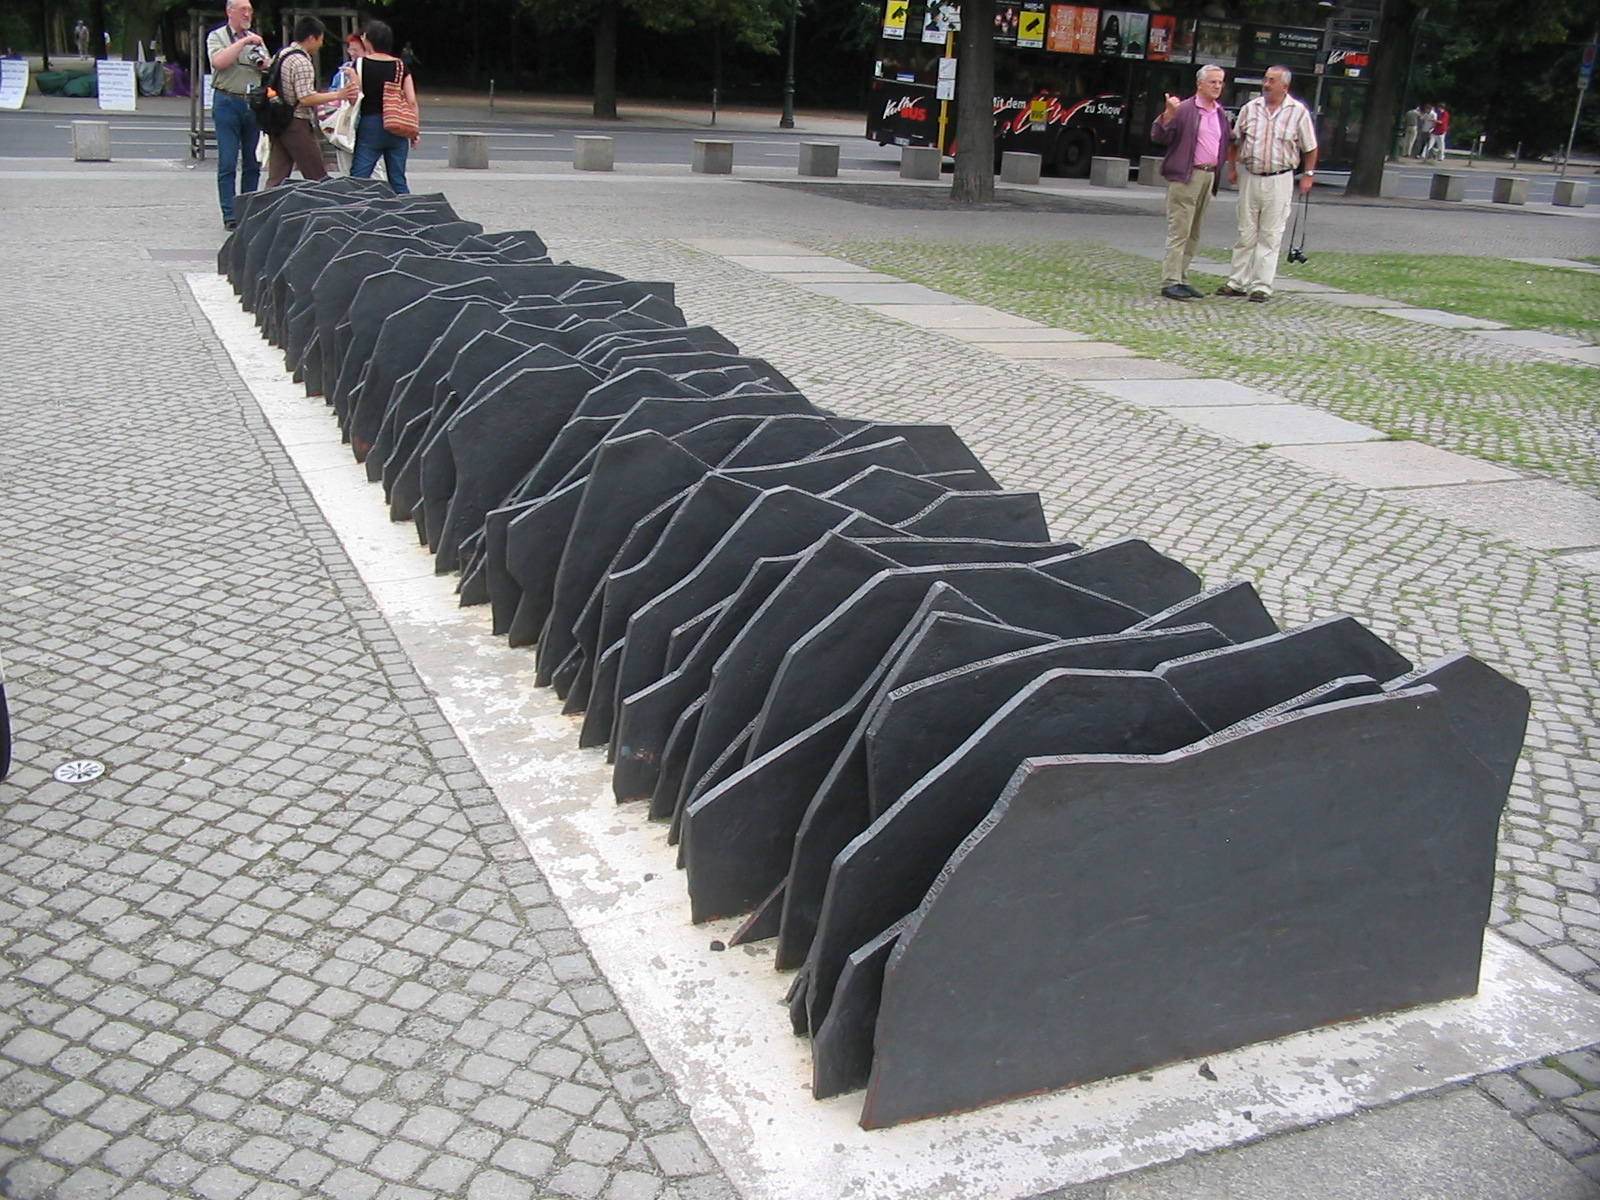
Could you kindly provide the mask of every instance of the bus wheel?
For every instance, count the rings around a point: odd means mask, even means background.
[[[1053,165],[1054,173],[1063,177],[1083,177],[1089,174],[1094,145],[1092,136],[1087,130],[1068,130],[1059,139]]]

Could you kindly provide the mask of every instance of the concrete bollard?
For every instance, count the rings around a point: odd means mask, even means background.
[[[840,152],[840,146],[834,143],[814,142],[802,142],[800,148],[798,175],[805,176],[834,177],[838,175]]]
[[[1042,157],[1038,154],[1019,151],[1005,151],[1002,155],[1000,178],[1003,182],[1015,184],[1036,185],[1040,182],[1042,167]]]
[[[1130,166],[1128,160],[1119,156],[1096,156],[1091,159],[1090,182],[1092,186],[1123,188],[1128,187]]]
[[[488,134],[473,132],[450,132],[447,136],[447,164],[449,168],[466,169],[487,169],[489,165],[487,139]]]
[[[109,123],[104,121],[75,120],[70,123],[74,162],[111,162],[111,151]]]
[[[1138,184],[1153,187],[1164,187],[1169,183],[1161,174],[1161,167],[1164,157],[1147,155],[1140,158],[1138,169]]]
[[[1528,197],[1528,180],[1514,176],[1496,177],[1493,187],[1492,198],[1493,203],[1525,205]]]
[[[732,141],[708,140],[694,140],[691,169],[693,173],[716,174],[731,174],[733,169],[733,145]]]
[[[1588,194],[1588,182],[1566,179],[1556,181],[1552,201],[1555,206],[1582,208],[1586,206]]]
[[[574,169],[584,171],[612,171],[614,166],[614,140],[611,136],[591,135],[579,135],[574,138],[574,148],[573,165]]]
[[[899,174],[902,179],[933,180],[939,179],[942,165],[942,156],[938,147],[916,147],[908,146],[903,148]]]
[[[1454,202],[1459,202],[1464,199],[1465,176],[1437,173],[1432,176],[1429,199]]]

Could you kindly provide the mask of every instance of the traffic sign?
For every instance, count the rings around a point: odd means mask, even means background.
[[[1368,18],[1348,18],[1344,19],[1334,19],[1329,22],[1329,28],[1332,33],[1351,35],[1370,35],[1373,28],[1373,21]]]
[[[1590,85],[1594,73],[1597,54],[1597,44],[1592,42],[1583,47],[1579,70],[1579,84],[1580,90],[1586,88]]]

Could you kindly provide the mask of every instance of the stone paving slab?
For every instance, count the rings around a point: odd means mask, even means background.
[[[1468,330],[1502,330],[1508,328],[1506,324],[1487,319],[1461,315],[1443,310],[1408,306],[1376,309],[1383,315],[1446,328]]]
[[[1043,329],[1039,323],[1030,319],[982,305],[962,303],[930,305],[880,305],[867,300],[862,305],[870,311],[927,329],[945,330],[954,329]]]
[[[853,303],[878,307],[895,305],[924,306],[944,304],[965,305],[964,300],[919,284],[897,281],[890,283],[837,283],[799,285],[819,294]]]
[[[1174,414],[1187,423],[1245,444],[1275,446],[1383,440],[1385,435],[1379,430],[1334,416],[1318,409],[1296,404],[1272,404],[1211,407],[1187,407]]]
[[[1575,270],[1587,272],[1600,272],[1600,264],[1565,258],[1520,257],[1510,259],[1510,261],[1532,265]]]
[[[792,255],[739,255],[727,254],[728,260],[742,266],[769,273],[780,274],[803,273],[823,271],[867,275],[875,274],[866,268],[831,256],[814,254]]]
[[[1522,477],[1516,472],[1421,443],[1410,441],[1382,441],[1369,443],[1281,447],[1274,452],[1304,466],[1326,471],[1361,485],[1378,489],[1424,487],[1446,484],[1475,483],[1516,480]]]
[[[722,256],[761,257],[822,257],[806,246],[773,238],[757,237],[693,237],[682,239],[683,243],[706,252]]]
[[[1498,330],[1484,330],[1476,332],[1475,336],[1494,343],[1532,348],[1557,350],[1564,349],[1578,350],[1595,348],[1589,344],[1574,338],[1541,330],[1503,328]]]
[[[1552,550],[1600,547],[1600,501],[1558,484],[1540,480],[1453,486],[1417,490],[1406,497],[1409,502],[1463,526],[1489,531],[1537,548]],[[1600,875],[1594,882],[1600,888]]]
[[[1199,373],[1183,366],[1156,359],[1136,357],[1103,357],[1078,359],[1046,359],[1030,360],[1030,365],[1063,379],[1077,381],[1163,379],[1183,379],[1195,376]]]
[[[1061,329],[1040,327],[1036,328],[976,328],[946,327],[939,330],[946,336],[970,343],[1004,342],[1009,343],[1033,342],[1038,343],[1073,343],[1093,340],[1092,335]]]
[[[1395,307],[1395,303],[1392,299],[1353,292],[1334,291],[1325,293],[1321,292],[1304,293],[1309,297],[1323,303],[1354,308],[1390,309]]]
[[[1273,283],[1275,292],[1325,296],[1339,294],[1346,294],[1335,286],[1313,281],[1286,277],[1280,273]]]
[[[1089,384],[1095,390],[1143,407],[1168,408],[1234,406],[1258,406],[1286,403],[1282,397],[1230,381],[1212,378],[1196,377],[1175,388],[1160,383],[1139,381],[1109,381]]]
[[[982,349],[1011,358],[1072,360],[1083,359],[1097,359],[1138,356],[1139,352],[1112,343],[1086,340],[1075,341],[1049,342],[1010,341],[977,343]]]
[[[1589,346],[1587,347],[1565,348],[1553,347],[1545,348],[1545,353],[1559,357],[1591,365],[1600,365],[1600,347]]]
[[[816,272],[791,272],[772,275],[775,280],[793,284],[882,284],[903,282],[894,276],[877,272],[814,271]]]
[[[1281,1138],[1229,1155],[1199,1157],[1132,1177],[1061,1193],[1061,1200],[1277,1200],[1302,1195],[1309,1179],[1316,1177],[1321,1200],[1374,1200],[1379,1197],[1409,1200],[1593,1200],[1600,1195],[1600,1182],[1586,1176],[1483,1096],[1469,1092],[1454,1092],[1368,1113]]]

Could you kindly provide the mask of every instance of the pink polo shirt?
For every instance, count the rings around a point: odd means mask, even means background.
[[[1220,106],[1217,102],[1206,103],[1196,96],[1196,107],[1208,118],[1199,122],[1197,127],[1194,157],[1194,164],[1210,167],[1220,162],[1220,123],[1213,116]]]

